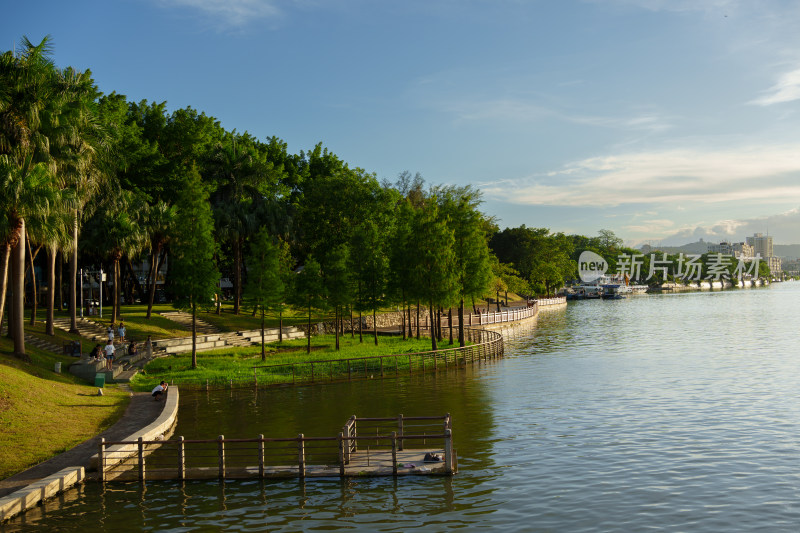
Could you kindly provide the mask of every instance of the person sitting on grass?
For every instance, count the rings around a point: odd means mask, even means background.
[[[161,381],[159,385],[158,385],[153,389],[151,394],[154,398],[155,401],[160,401],[160,397],[165,393],[168,387],[165,381]]]

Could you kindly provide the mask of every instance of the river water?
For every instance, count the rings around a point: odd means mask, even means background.
[[[619,301],[585,301],[542,313],[537,320],[507,332],[506,358],[465,370],[431,375],[260,391],[182,392],[177,435],[207,438],[222,434],[230,437],[335,435],[349,415],[376,416],[452,414],[460,473],[452,478],[425,477],[199,482],[174,482],[88,484],[5,525],[5,530],[226,531],[298,531],[302,530],[427,531],[496,529],[506,531],[797,531],[800,527],[800,359],[796,317],[800,315],[800,282],[755,289],[639,296]]]

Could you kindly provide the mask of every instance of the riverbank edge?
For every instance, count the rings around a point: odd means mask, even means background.
[[[0,524],[40,504],[45,500],[55,496],[92,477],[87,476],[86,469],[82,466],[69,466],[37,480],[22,488],[12,493],[0,498]],[[134,441],[141,437],[145,440],[154,440],[160,437],[166,439],[176,424],[179,401],[178,387],[170,387],[166,396],[163,408],[157,418],[149,424],[124,439],[128,441]],[[88,457],[89,471],[97,470],[98,462],[98,453]],[[116,450],[120,458],[126,451]]]
[[[45,500],[65,491],[89,478],[83,466],[68,467],[39,480],[0,499],[0,523],[1,523],[40,504]],[[176,423],[179,400],[179,390],[176,385],[169,389],[163,410],[156,420],[123,440],[128,441],[137,441],[140,437],[144,440],[155,440],[159,438],[168,438]],[[121,462],[138,451],[129,445],[111,445],[106,450],[106,457],[113,457],[115,463]],[[539,308],[534,315],[515,321],[481,325],[476,328],[489,330],[498,329],[530,321],[538,316]],[[93,454],[89,460],[89,471],[97,471],[99,466],[99,454]],[[566,300],[546,304],[541,307],[560,307],[566,304]]]

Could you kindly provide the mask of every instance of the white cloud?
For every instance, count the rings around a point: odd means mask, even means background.
[[[765,106],[788,102],[800,99],[800,69],[796,69],[785,73],[781,76],[775,85],[766,91],[764,95],[750,102],[758,105]]]
[[[538,178],[483,184],[482,188],[488,196],[517,204],[528,205],[615,207],[624,204],[696,204],[700,202],[739,202],[784,203],[788,201],[800,201],[800,180],[795,179],[800,172],[800,145],[734,147],[722,150],[683,149],[622,154],[590,158],[575,162],[556,172]]]
[[[662,243],[666,245],[679,245],[702,238],[707,241],[718,242],[723,240],[737,242],[745,241],[745,237],[758,233],[770,234],[776,244],[793,244],[800,243],[800,208],[795,208],[775,215],[735,220],[721,220],[713,223],[693,225],[684,227],[666,237],[664,232],[658,234],[658,238],[663,238]]]

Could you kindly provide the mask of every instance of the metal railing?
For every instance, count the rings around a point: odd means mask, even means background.
[[[292,438],[266,438],[262,435],[249,439],[218,437],[214,439],[187,439],[180,437],[171,440],[101,441],[99,445],[99,481],[125,480],[210,479],[284,477],[375,475],[398,475],[402,473],[425,473],[451,475],[458,469],[453,447],[451,417],[447,416],[374,418],[350,418],[336,437],[308,437],[302,434]],[[423,453],[439,452],[441,461],[424,464]]]

